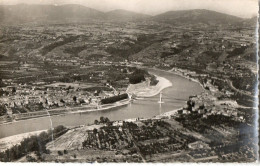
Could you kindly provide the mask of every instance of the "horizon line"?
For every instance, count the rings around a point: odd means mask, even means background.
[[[199,10],[204,10],[211,11],[228,15],[236,17],[243,19],[251,19],[255,17],[259,18],[258,17],[258,14],[255,15],[250,17],[244,17],[238,16],[231,14],[223,12],[221,12],[214,10],[202,8],[195,8],[179,10],[169,10],[156,14],[148,14],[140,12],[133,11],[125,9],[120,8],[106,11],[104,11],[91,7],[81,4],[72,4],[74,3],[68,4],[51,4],[53,3],[47,4],[39,4],[35,3],[35,4],[22,3],[19,3],[15,4],[0,4],[0,6],[7,6],[24,5],[31,5],[48,6],[60,6],[71,5],[75,5],[82,6],[87,8],[96,10],[103,13],[106,13],[117,10],[121,10],[131,12],[138,14],[141,14],[153,17],[159,15],[169,12],[174,11],[182,11]]]

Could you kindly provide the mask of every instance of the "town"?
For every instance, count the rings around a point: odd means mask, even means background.
[[[40,133],[21,140],[13,146],[4,146],[9,143],[0,143],[4,147],[0,149],[0,161],[5,162],[17,161],[24,162],[135,162],[254,162],[258,159],[257,148],[256,119],[258,115],[257,100],[257,82],[258,76],[256,50],[256,18],[244,19],[240,22],[219,24],[199,22],[199,23],[165,20],[159,17],[149,19],[125,21],[111,21],[89,20],[89,22],[73,23],[40,24],[28,23],[13,25],[4,24],[0,26],[0,125],[25,124],[29,118],[40,126],[43,121],[42,117],[64,117],[70,114],[81,114],[74,116],[90,117],[84,123],[76,126],[61,124],[53,126]],[[113,118],[102,116],[98,119],[91,118],[104,114],[112,116],[114,110],[118,117]],[[169,99],[170,92],[166,92],[170,86],[172,92],[180,92],[175,96]],[[187,89],[179,90],[177,85],[183,84],[187,84]],[[212,13],[206,10],[194,10],[199,13]],[[151,107],[155,110],[161,108],[164,112],[152,112]],[[181,105],[181,108],[174,107],[170,102]],[[173,78],[169,82],[168,75]],[[60,119],[59,123],[66,123]],[[160,72],[165,74],[161,77]],[[177,84],[179,80],[184,81]]]

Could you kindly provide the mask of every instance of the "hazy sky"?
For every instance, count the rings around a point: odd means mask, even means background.
[[[116,9],[123,9],[143,13],[153,15],[161,13],[172,10],[200,9],[206,9],[213,10],[241,17],[249,17],[256,16],[258,11],[258,0],[0,0],[0,4],[17,4],[21,3],[32,4],[54,4],[58,5],[67,4],[80,4],[89,7],[94,8],[101,11],[108,11]]]

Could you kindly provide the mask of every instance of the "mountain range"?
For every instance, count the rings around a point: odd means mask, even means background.
[[[17,5],[0,5],[0,23],[8,24],[12,24],[32,22],[53,22],[71,22],[69,21],[78,22],[85,22],[89,20],[96,20],[119,21],[134,21],[147,20],[160,22],[164,22],[173,24],[180,23],[205,23],[222,24],[239,23],[250,19],[245,19],[238,17],[226,14],[208,10],[202,9],[187,10],[177,11],[170,11],[154,16],[138,13],[133,12],[119,9],[108,12],[102,12],[95,9],[89,8],[81,5],[71,4],[58,6],[52,5],[37,5],[19,4]]]
[[[234,16],[213,11],[202,9],[196,9],[194,10],[187,10],[175,11],[171,11],[158,15],[154,17],[154,20],[161,22],[173,23],[184,22],[193,24],[196,23],[200,23],[211,24],[209,23],[216,24],[228,24],[237,23],[243,21],[244,19]]]

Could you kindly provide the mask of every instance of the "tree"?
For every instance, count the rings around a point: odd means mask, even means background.
[[[105,123],[107,123],[111,121],[106,117],[104,120]]]
[[[100,118],[100,123],[105,123],[105,119],[102,115]]]
[[[97,134],[97,129],[95,127],[93,130],[94,135],[95,134]]]
[[[125,69],[122,70],[123,73],[127,73],[127,70]]]
[[[11,160],[13,160],[17,158],[16,150],[15,149],[17,148],[12,148],[11,147],[9,156]]]
[[[121,100],[126,99],[128,98],[128,94],[124,93],[125,94],[120,94],[120,95],[107,98],[103,99],[101,99],[101,103],[103,104],[107,104],[116,102]]]
[[[195,102],[190,99],[190,100],[187,101],[187,106],[188,106],[187,110],[192,111],[192,109],[195,105]]]
[[[106,123],[107,126],[112,126],[113,123],[109,121],[109,122]]]
[[[27,161],[30,162],[36,162],[36,159],[33,157],[29,155],[27,155],[26,158]]]
[[[54,128],[53,133],[54,135],[59,134],[63,131],[66,131],[66,127],[62,126],[64,125],[60,125]]]
[[[86,102],[82,99],[79,100],[80,104],[84,103]]]
[[[144,74],[135,74],[133,73],[129,78],[129,82],[132,84],[136,84],[141,82],[144,81],[145,81],[145,79]]]
[[[77,97],[75,95],[73,98],[74,103],[75,102],[77,101]]]
[[[12,93],[15,93],[16,92],[16,88],[14,86],[12,89]]]
[[[47,132],[41,132],[38,137],[39,150],[41,153],[44,152],[44,154],[47,150],[45,144],[46,146],[46,143],[50,141],[49,134],[48,136]]]
[[[99,122],[100,121],[96,120],[95,119],[94,124],[98,125],[96,124],[99,124]]]
[[[48,133],[44,132],[40,133],[40,135],[36,136],[36,135],[26,138],[20,143],[20,145],[13,146],[13,147],[9,149],[4,152],[0,153],[0,160],[3,161],[13,161],[26,155],[31,152],[35,151],[37,156],[40,158],[42,152],[47,153],[49,152],[46,149],[46,145],[50,140],[51,142],[51,134],[53,134],[49,131]],[[56,126],[53,132],[55,137],[56,138],[68,130],[63,126]]]
[[[203,104],[199,106],[199,109],[204,109],[205,108],[204,104]]]
[[[152,86],[158,85],[156,84],[159,82],[154,75],[151,77],[150,84]]]
[[[58,151],[58,155],[61,156],[63,155],[63,152],[62,151]]]
[[[0,87],[3,87],[7,85],[5,84],[4,83],[2,80],[3,79],[0,79]]]

